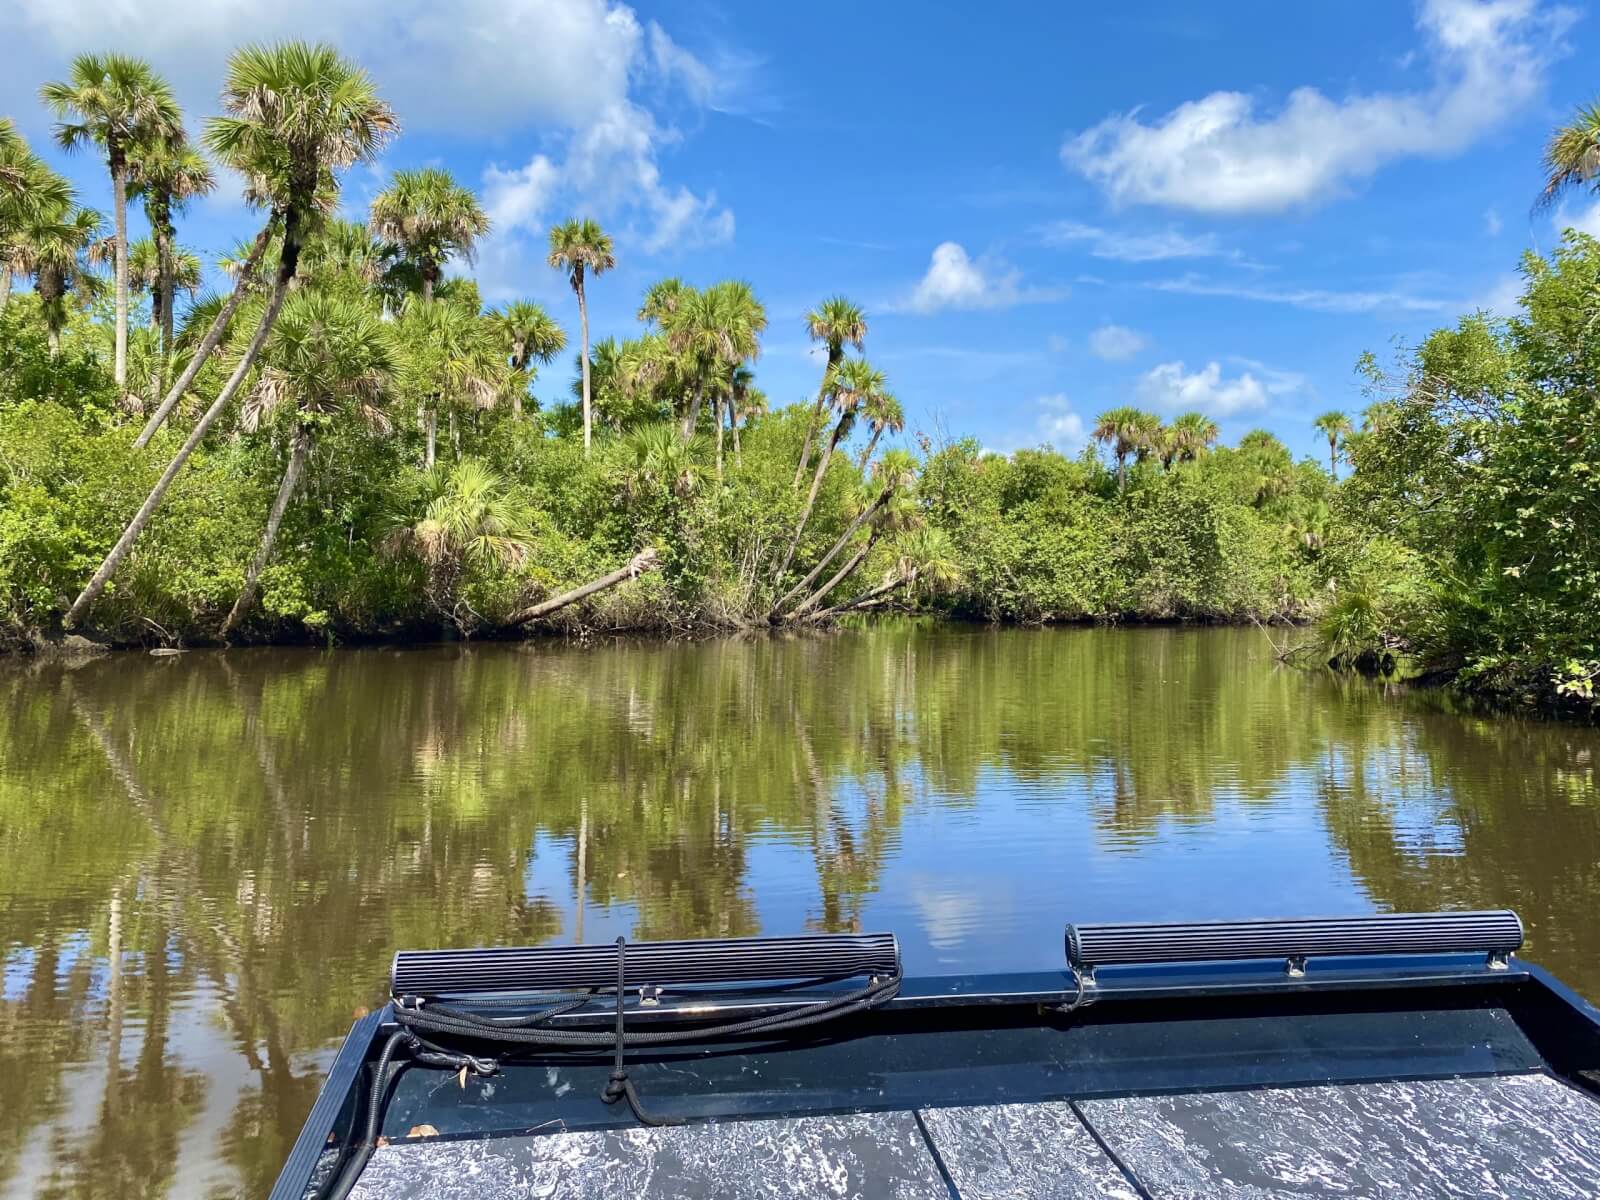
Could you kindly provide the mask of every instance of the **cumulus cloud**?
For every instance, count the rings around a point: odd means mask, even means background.
[[[1217,91],[1147,121],[1136,111],[1112,116],[1064,142],[1062,161],[1101,186],[1118,202],[1145,203],[1212,213],[1270,212],[1325,200],[1400,157],[1449,155],[1461,150],[1535,99],[1550,61],[1563,50],[1560,36],[1573,20],[1572,11],[1531,0],[1423,0],[1418,17],[1424,57],[1433,71],[1432,86],[1423,91],[1358,93],[1336,100],[1309,86],[1296,89],[1276,112],[1260,113],[1254,98],[1241,92]]]
[[[1039,396],[1034,402],[1035,417],[1031,425],[998,438],[984,448],[996,453],[1009,454],[1018,450],[1048,445],[1060,452],[1070,454],[1081,448],[1088,441],[1088,430],[1083,417],[1075,411],[1068,397],[1063,392]]]
[[[1227,253],[1213,235],[1190,236],[1172,230],[1142,234],[1118,232],[1064,219],[1046,226],[1042,232],[1044,242],[1053,245],[1083,245],[1089,254],[1099,258],[1129,262],[1146,262],[1172,259],[1221,256]]]
[[[1138,381],[1137,393],[1141,403],[1175,411],[1198,411],[1223,416],[1266,406],[1268,388],[1248,370],[1231,380],[1225,379],[1220,362],[1212,361],[1196,372],[1188,373],[1182,360],[1156,366]]]
[[[1595,202],[1577,210],[1570,210],[1564,207],[1558,210],[1553,219],[1555,230],[1558,235],[1569,228],[1594,237],[1600,237],[1600,202]]]
[[[642,23],[629,6],[609,0],[464,0],[443,6],[423,0],[214,0],[201,7],[164,0],[16,0],[0,7],[0,36],[13,63],[28,63],[32,69],[0,75],[0,111],[39,113],[32,93],[41,80],[64,74],[71,56],[87,46],[109,46],[144,57],[172,81],[188,110],[198,118],[213,113],[227,55],[240,44],[294,37],[315,38],[340,46],[370,72],[408,131],[448,131],[458,143],[485,142],[533,132],[540,146],[522,162],[495,163],[483,174],[488,207],[506,229],[545,219],[554,202],[621,224],[618,233],[649,250],[730,238],[734,217],[711,196],[662,180],[658,152],[677,136],[663,115],[672,108],[688,112],[728,103],[729,75],[703,63],[654,22]],[[487,259],[508,252],[489,245]]]
[[[1090,333],[1088,340],[1090,352],[1104,361],[1121,362],[1132,358],[1149,346],[1151,340],[1142,333],[1120,325],[1110,324],[1099,327]]]
[[[1457,301],[1420,296],[1396,291],[1334,290],[1309,288],[1279,288],[1219,283],[1189,276],[1151,282],[1145,285],[1154,290],[1193,295],[1233,298],[1289,306],[1313,311],[1344,314],[1380,312],[1434,312],[1452,307]]]
[[[944,310],[965,310],[1007,308],[1020,304],[1061,298],[1064,293],[1061,289],[1026,287],[1022,284],[1020,271],[1000,260],[987,256],[973,257],[958,243],[948,240],[934,248],[928,270],[901,307],[913,312],[928,314]]]

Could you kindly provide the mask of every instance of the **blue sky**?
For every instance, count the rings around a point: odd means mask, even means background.
[[[1592,91],[1600,31],[1589,12],[1537,0],[1438,0],[1315,5],[1147,3],[1126,6],[862,4],[755,5],[535,0],[217,0],[203,9],[152,0],[12,0],[0,9],[0,34],[19,69],[0,81],[0,104],[38,144],[49,132],[33,89],[64,72],[73,52],[114,48],[147,57],[174,82],[194,122],[211,112],[227,50],[247,39],[326,38],[371,69],[406,129],[375,169],[359,168],[345,180],[346,206],[358,214],[392,169],[438,162],[481,191],[497,226],[475,269],[489,299],[539,298],[575,330],[571,293],[542,260],[543,229],[577,212],[595,215],[617,235],[619,268],[591,288],[594,335],[632,333],[639,293],[659,276],[749,279],[772,320],[757,375],[775,405],[814,395],[818,370],[801,319],[818,299],[842,291],[869,311],[868,357],[886,371],[914,430],[974,436],[1001,451],[1048,441],[1074,451],[1097,411],[1131,401],[1166,414],[1197,407],[1215,416],[1229,439],[1257,425],[1312,453],[1311,417],[1327,408],[1362,406],[1351,367],[1363,349],[1384,355],[1478,305],[1504,312],[1513,302],[1520,253],[1553,246],[1561,223],[1600,231],[1600,207],[1579,200],[1557,216],[1531,213],[1544,137]],[[228,181],[221,194],[193,207],[179,236],[210,257],[254,228]],[[92,204],[109,209],[109,187],[93,161],[50,153]],[[547,371],[540,395],[564,393],[564,371]]]

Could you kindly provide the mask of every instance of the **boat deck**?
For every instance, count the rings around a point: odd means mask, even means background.
[[[1524,1198],[1536,1200],[1600,1197],[1600,1101],[1548,1073],[1530,1071],[1482,1076],[1154,1094],[711,1122],[664,1128],[626,1127],[567,1132],[557,1121],[521,1136],[397,1138],[377,1149],[351,1195],[356,1200],[509,1197],[549,1200],[616,1200],[856,1197],[901,1200],[1077,1200],[1090,1197],[1123,1200],[1254,1200],[1266,1197]]]

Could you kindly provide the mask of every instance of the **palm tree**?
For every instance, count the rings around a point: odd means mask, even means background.
[[[65,212],[71,208],[74,197],[70,185],[34,154],[9,119],[0,118],[0,313],[7,306],[13,275],[29,274],[24,262],[22,244],[25,232],[50,214]]]
[[[709,392],[714,400],[718,474],[722,473],[723,405],[732,392],[732,374],[743,362],[759,355],[759,338],[768,323],[764,309],[747,283],[726,280],[702,291],[683,287],[662,319],[669,347],[686,362],[692,382],[692,393],[680,432],[686,440],[694,434],[705,395]]]
[[[197,423],[109,554],[69,610],[65,623],[70,628],[79,621],[134,544],[177,475],[249,373],[279,314],[304,243],[319,216],[336,197],[335,172],[376,156],[397,127],[396,117],[364,72],[342,59],[332,47],[289,41],[273,47],[246,47],[231,56],[221,98],[228,115],[209,121],[206,144],[222,161],[244,172],[254,192],[270,199],[274,217],[281,216],[282,242],[273,289],[253,335],[224,386]],[[190,379],[209,350],[204,341],[184,375]],[[212,327],[218,340],[231,312],[225,308]],[[264,248],[275,223],[271,216],[258,238]],[[181,393],[177,385],[163,405]]]
[[[518,300],[491,314],[490,318],[501,339],[513,371],[531,373],[533,363],[548,364],[566,347],[566,335],[560,325],[536,302]],[[527,387],[526,382],[513,395],[514,413],[520,418]]]
[[[917,476],[917,464],[910,454],[902,450],[889,450],[874,469],[879,484],[876,496],[868,503],[864,503],[861,510],[833,545],[808,574],[779,599],[771,611],[775,614],[813,583],[830,562],[839,554],[863,525],[872,522],[873,532],[851,560],[834,576],[789,615],[789,620],[802,615],[817,604],[853,571],[870,551],[880,535],[889,526],[875,519],[914,486]]]
[[[884,390],[885,377],[863,358],[843,361],[834,372],[831,381],[824,383],[824,391],[832,397],[832,402],[839,415],[827,448],[818,461],[807,498],[797,522],[794,534],[774,579],[780,581],[792,561],[815,504],[826,471],[835,450],[853,426],[858,410],[869,403],[874,403]]]
[[[852,345],[858,352],[862,350],[868,330],[866,317],[860,308],[842,296],[829,297],[806,317],[807,333],[811,340],[825,343],[827,350],[827,358],[814,409],[810,418],[793,482],[793,487],[798,487],[809,461],[812,443],[823,423],[823,415],[829,400],[829,389],[833,374],[839,365],[846,345]]]
[[[1091,435],[1095,440],[1111,447],[1116,464],[1116,473],[1119,491],[1124,490],[1126,479],[1126,460],[1131,456],[1143,457],[1154,450],[1159,421],[1148,412],[1129,406],[1121,406],[1099,415]]]
[[[672,421],[664,421],[643,426],[630,433],[625,444],[626,460],[625,485],[629,494],[636,497],[652,487],[665,489],[681,499],[692,495],[699,487],[703,472],[698,461],[704,443],[697,437],[685,441]]]
[[[44,84],[40,96],[61,121],[56,130],[57,141],[64,149],[74,150],[93,142],[103,150],[113,183],[116,297],[114,379],[119,389],[125,389],[128,321],[127,230],[126,208],[130,161],[145,144],[182,137],[182,116],[169,86],[145,61],[118,54],[79,56],[73,60],[68,80]]]
[[[895,563],[884,582],[847,602],[812,614],[812,621],[821,621],[848,611],[880,605],[893,591],[910,585],[923,596],[933,596],[949,591],[958,585],[962,577],[960,559],[947,532],[937,528],[918,528],[899,536],[895,545]]]
[[[353,415],[380,432],[390,425],[383,406],[396,372],[397,356],[388,327],[367,305],[317,291],[299,291],[288,302],[261,357],[262,371],[243,409],[243,427],[249,433],[281,406],[293,405],[288,458],[258,549],[247,570],[241,591],[220,630],[226,637],[254,602],[260,574],[270,560],[281,522],[297,488],[318,429],[341,415]]]
[[[1579,106],[1570,122],[1556,128],[1544,151],[1544,164],[1547,176],[1536,204],[1541,207],[1551,207],[1568,192],[1585,188],[1594,189],[1596,176],[1600,173],[1600,100]]]
[[[10,269],[32,278],[46,328],[50,357],[54,360],[60,353],[61,334],[68,320],[67,300],[70,295],[85,304],[99,294],[103,283],[90,269],[103,261],[102,218],[95,210],[67,207],[47,213],[19,229],[12,244]]]
[[[129,193],[142,198],[156,252],[158,277],[150,289],[154,310],[159,314],[163,360],[169,361],[173,350],[173,309],[177,287],[176,234],[172,219],[175,212],[181,212],[190,199],[211,193],[217,184],[209,160],[180,136],[155,139],[137,145],[130,162]]]
[[[408,548],[416,552],[428,570],[430,599],[437,609],[463,627],[466,621],[456,594],[461,572],[470,567],[514,566],[524,562],[533,549],[533,509],[519,498],[498,474],[478,460],[466,457],[447,468],[431,471],[426,488],[428,498],[421,517],[396,529],[389,538],[390,549]]]
[[[1347,414],[1339,410],[1332,410],[1316,417],[1312,424],[1328,441],[1330,453],[1330,472],[1337,481],[1337,467],[1339,445],[1354,429]]]
[[[897,436],[904,428],[904,414],[900,404],[893,395],[885,391],[869,397],[862,410],[871,431],[871,436],[858,462],[858,469],[865,470],[882,434],[886,431]]]
[[[425,433],[425,469],[432,469],[436,461],[437,415],[441,406],[445,406],[450,424],[452,446],[459,452],[455,418],[459,407],[478,411],[494,408],[508,388],[506,358],[492,323],[460,305],[442,299],[429,301],[413,295],[404,303],[396,328],[403,343],[409,347],[404,370],[411,389],[420,398],[418,415]]]
[[[442,168],[431,167],[396,173],[392,185],[377,195],[371,204],[370,227],[375,235],[395,245],[398,255],[414,266],[420,276],[422,297],[431,300],[446,260],[458,254],[470,263],[478,240],[490,232],[491,222],[472,191],[457,184],[450,173]]]
[[[584,451],[589,454],[592,440],[592,424],[589,367],[589,333],[585,287],[586,273],[597,277],[616,265],[611,238],[591,219],[573,219],[550,229],[548,264],[566,272],[577,298],[580,312]]]
[[[1163,453],[1170,451],[1171,458],[1164,461],[1164,466],[1171,468],[1172,463],[1193,461],[1204,455],[1215,443],[1220,433],[1215,422],[1201,412],[1189,412],[1177,416],[1168,428]]]
[[[754,386],[754,374],[748,367],[741,364],[735,368],[731,376],[728,400],[730,429],[732,434],[736,462],[742,464],[742,451],[740,433],[740,421],[748,423],[751,418],[765,413],[768,408],[766,394]]]
[[[648,288],[636,317],[641,321],[661,329],[684,295],[692,290],[677,277],[668,277],[657,282]]]

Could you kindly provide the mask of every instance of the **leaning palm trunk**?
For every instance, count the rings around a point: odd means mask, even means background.
[[[270,333],[288,290],[288,284],[293,275],[293,257],[286,246],[287,271],[280,270],[271,297],[255,334],[232,374],[212,404],[202,416],[114,547],[71,607],[63,623],[68,628],[75,626],[103,589],[145,528],[170,486],[206,434],[237,391]]]
[[[772,611],[775,615],[791,600],[810,586],[827,566],[843,549],[860,527],[872,518],[887,502],[892,493],[886,488],[873,502],[857,516],[813,569],[775,604]]]
[[[508,624],[517,625],[539,619],[597,593],[656,568],[660,565],[658,552],[651,546],[635,555],[625,566],[569,591],[524,609],[509,618]]]
[[[884,429],[884,425],[876,425],[873,430],[871,437],[857,464],[859,470],[865,470],[866,466],[872,455]]]
[[[817,464],[807,498],[790,544],[780,566],[774,576],[774,580],[780,580],[788,569],[793,559],[810,517],[825,474],[833,453],[841,439],[848,415],[842,415],[835,427],[827,449]]]
[[[254,279],[254,275],[278,222],[278,216],[274,214],[258,234],[247,258],[240,269],[233,291],[216,316],[202,341],[180,377],[174,383],[133,444],[136,449],[146,446],[190,386],[219,344],[227,325],[249,291]]]
[[[125,391],[126,385],[128,319],[128,266],[126,200],[126,168],[119,164],[113,170],[115,234],[114,241],[115,275],[115,339],[114,380],[119,392]]]
[[[828,394],[828,382],[842,354],[842,347],[836,352],[830,343],[828,361],[813,410],[809,419],[800,457],[791,487],[798,487],[802,479],[809,460],[813,440],[822,425]]]
[[[804,616],[824,599],[863,562],[874,546],[877,540],[877,532],[875,531],[853,556],[828,580],[801,604],[788,614],[785,620],[794,621]]]
[[[286,511],[298,485],[309,450],[309,437],[304,429],[297,428],[292,438],[292,448],[288,462],[268,518],[261,543],[248,568],[242,589],[220,630],[222,636],[227,636],[254,602],[260,575],[269,561]]]
[[[911,582],[915,576],[914,572],[899,575],[894,579],[876,587],[846,603],[817,611],[810,616],[812,621],[821,621],[843,613],[861,608],[875,603],[893,591]]]

